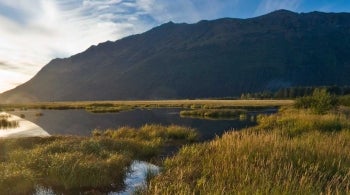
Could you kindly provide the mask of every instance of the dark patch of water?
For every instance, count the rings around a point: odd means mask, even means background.
[[[270,114],[276,112],[276,109],[271,109],[248,112],[248,116],[245,120],[235,119],[227,119],[209,120],[197,118],[184,118],[180,117],[179,112],[183,109],[175,108],[160,108],[158,109],[143,110],[139,109],[115,113],[101,113],[97,114],[88,112],[84,110],[37,110],[15,111],[10,113],[18,115],[24,114],[26,119],[37,124],[52,135],[80,135],[85,136],[90,135],[92,130],[97,129],[101,129],[116,128],[124,126],[128,126],[137,128],[146,124],[151,124],[172,125],[170,124],[181,125],[191,127],[196,129],[200,132],[202,141],[214,138],[216,136],[221,136],[226,131],[233,130],[237,130],[255,125],[256,123],[252,118],[259,114]],[[38,116],[38,112],[42,113],[42,116]]]

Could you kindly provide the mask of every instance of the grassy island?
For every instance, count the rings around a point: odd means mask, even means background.
[[[247,114],[247,110],[239,109],[195,109],[191,110],[184,110],[180,112],[180,116],[185,117],[191,117],[210,118],[237,118],[241,116],[241,115],[245,115]]]

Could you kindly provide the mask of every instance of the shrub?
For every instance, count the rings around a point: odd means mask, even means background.
[[[325,89],[315,89],[313,92],[312,96],[308,96],[299,98],[296,99],[295,106],[297,108],[311,109],[314,113],[319,114],[324,114],[328,111],[337,107],[338,103],[338,102],[337,98],[333,95],[332,95]]]

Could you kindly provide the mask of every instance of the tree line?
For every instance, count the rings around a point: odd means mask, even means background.
[[[300,97],[308,96],[312,95],[315,90],[324,90],[333,95],[341,96],[350,94],[350,86],[324,86],[318,87],[320,86],[316,87],[296,87],[282,88],[276,91],[274,91],[264,90],[263,92],[247,93],[243,93],[240,98],[243,99],[292,99]]]

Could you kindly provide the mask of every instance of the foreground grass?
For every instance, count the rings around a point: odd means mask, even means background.
[[[98,131],[94,131],[92,137],[57,136],[45,138],[34,138],[6,139],[0,140],[0,194],[29,194],[34,192],[36,185],[46,186],[54,189],[59,192],[79,193],[93,189],[102,192],[121,189],[123,185],[123,180],[132,161],[133,160],[148,160],[158,155],[161,151],[163,146],[169,142],[180,141],[195,141],[198,135],[194,130],[185,127],[175,126],[146,125],[138,129],[124,127],[116,130]]]
[[[210,142],[183,147],[176,156],[165,160],[163,172],[151,180],[145,194],[350,194],[350,123],[349,116],[340,111],[323,115],[316,115],[304,110],[286,109],[275,115],[269,116],[259,116],[259,126],[238,132],[230,132]]]

